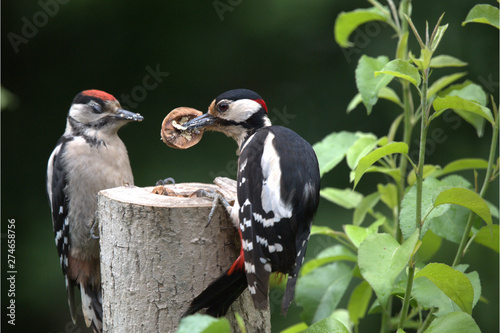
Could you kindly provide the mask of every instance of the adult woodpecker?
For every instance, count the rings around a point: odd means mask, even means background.
[[[255,92],[245,89],[234,89],[226,92],[217,97],[209,106],[208,112],[184,124],[185,130],[192,131],[202,128],[221,132],[234,139],[238,143],[237,199],[230,211],[231,218],[238,229],[241,240],[241,253],[229,270],[211,284],[199,295],[194,299],[184,315],[192,314],[206,307],[206,313],[215,316],[222,316],[248,285],[255,307],[261,309],[267,308],[269,275],[273,272],[288,274],[288,280],[282,303],[282,315],[286,313],[293,298],[297,276],[303,262],[311,226],[319,203],[320,178],[317,158],[310,144],[290,129],[279,126],[272,126],[267,114],[267,107],[263,99]]]
[[[59,140],[48,161],[47,174],[47,190],[51,208],[54,234],[60,262],[65,280],[70,312],[73,322],[76,323],[76,307],[74,291],[75,286],[79,287],[81,293],[82,309],[87,327],[92,325],[94,332],[100,332],[102,328],[102,308],[99,253],[99,241],[91,236],[91,229],[94,224],[97,205],[97,194],[101,190],[126,184],[133,185],[133,176],[126,148],[117,133],[122,126],[133,121],[143,121],[141,115],[122,109],[119,102],[110,94],[97,90],[87,90],[79,93],[74,99],[68,113],[65,132]]]

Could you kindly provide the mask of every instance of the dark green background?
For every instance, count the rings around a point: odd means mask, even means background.
[[[176,106],[190,106],[205,111],[212,99],[226,90],[243,87],[257,91],[266,101],[275,124],[289,126],[313,144],[331,132],[344,130],[370,132],[383,137],[399,111],[391,103],[380,101],[369,118],[361,106],[348,116],[344,110],[356,92],[354,70],[361,54],[394,56],[396,42],[390,29],[384,25],[362,26],[355,35],[356,48],[343,51],[334,41],[333,32],[334,21],[339,12],[368,6],[367,1],[337,0],[298,1],[294,0],[222,1],[232,8],[219,16],[212,1],[65,1],[49,17],[37,1],[2,1],[2,85],[17,96],[13,106],[2,112],[2,265],[6,262],[5,232],[8,219],[16,219],[16,307],[16,331],[57,332],[80,332],[71,323],[65,295],[64,285],[54,244],[50,213],[45,190],[45,176],[47,159],[64,129],[66,113],[74,96],[81,90],[96,88],[107,91],[123,101],[122,95],[135,92],[137,105],[130,103],[129,108],[145,116],[144,122],[127,126],[119,133],[128,148],[136,184],[140,186],[152,185],[160,178],[170,176],[181,182],[211,182],[215,175],[235,176],[236,144],[220,134],[207,133],[201,143],[185,152],[168,148],[159,140],[160,125],[165,115]],[[486,82],[485,90],[498,97],[498,31],[492,27],[478,24],[459,25],[476,1],[455,0],[439,1],[414,1],[414,21],[419,30],[423,30],[426,18],[433,25],[442,12],[446,12],[443,22],[450,25],[437,52],[453,55],[468,62],[469,79],[481,84]],[[446,121],[436,121],[432,128],[441,128],[444,134],[429,151],[427,162],[443,165],[460,157],[487,158],[491,129],[487,128],[483,138],[477,138],[474,129],[463,121],[455,130]],[[480,274],[484,294],[490,304],[479,303],[474,310],[474,317],[484,332],[498,332],[498,254],[475,244],[464,261]],[[350,223],[350,213],[322,200],[315,223],[340,230],[342,224]],[[347,166],[343,163],[323,179],[323,186],[349,187]],[[170,73],[143,97],[139,95],[148,67]],[[273,327],[276,332],[298,321],[298,309],[292,308],[286,320],[273,311]],[[444,242],[442,252],[434,259],[450,264],[458,245]],[[6,297],[6,267],[2,266],[2,329],[12,330],[5,317]],[[367,195],[382,178],[368,174],[357,188]],[[315,238],[308,249],[309,257],[333,242],[322,238]],[[372,315],[360,328],[363,333],[378,327],[378,315]],[[8,36],[23,36],[27,37],[16,52]],[[498,203],[498,182],[489,189],[489,200]],[[27,21],[41,26],[31,31],[25,29]],[[432,80],[453,70],[436,70]],[[415,39],[411,35],[410,48],[418,55]],[[496,1],[481,1],[498,6]],[[472,172],[464,173],[471,180]]]

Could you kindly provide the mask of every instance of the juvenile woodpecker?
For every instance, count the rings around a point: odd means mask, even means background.
[[[245,89],[235,89],[221,94],[209,106],[208,112],[184,124],[186,130],[208,129],[221,132],[234,139],[238,143],[237,199],[230,211],[231,218],[238,229],[241,240],[241,253],[229,270],[211,284],[199,295],[194,299],[184,315],[192,314],[206,307],[206,313],[215,316],[223,316],[237,297],[248,287],[256,308],[264,310],[267,306],[269,276],[273,271],[289,275],[282,303],[282,314],[285,315],[293,298],[297,276],[303,262],[311,227],[319,203],[320,178],[317,158],[310,144],[290,129],[279,126],[272,126],[267,114],[267,107],[263,99],[255,92]]]
[[[47,174],[47,190],[51,208],[55,241],[65,281],[71,317],[76,324],[76,307],[74,291],[76,285],[81,291],[82,309],[87,327],[92,325],[94,332],[102,332],[102,302],[99,255],[99,241],[91,236],[91,229],[94,224],[97,205],[97,194],[101,190],[127,184],[133,185],[133,176],[126,148],[117,133],[122,126],[133,121],[142,121],[143,116],[122,109],[119,102],[110,94],[97,90],[87,90],[79,93],[74,99],[68,113],[65,132],[59,140],[48,161]]]

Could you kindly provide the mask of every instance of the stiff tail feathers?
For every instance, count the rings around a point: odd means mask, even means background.
[[[94,333],[100,333],[102,330],[102,293],[100,288],[95,289],[90,286],[85,286],[80,284],[81,295],[82,305],[82,309],[86,325],[88,327],[92,326]]]
[[[196,297],[194,298],[189,307],[182,317],[195,313],[202,309],[207,309],[205,313],[215,317],[220,317],[225,315],[230,306],[239,296],[243,292],[247,286],[247,281],[244,270],[232,270],[230,275],[228,270],[216,280],[210,284],[207,288]]]
[[[77,314],[74,290],[75,286],[75,281],[70,279],[69,279],[67,275],[65,275],[66,291],[67,291],[68,303],[70,311],[70,313],[73,324],[76,324],[76,318]]]

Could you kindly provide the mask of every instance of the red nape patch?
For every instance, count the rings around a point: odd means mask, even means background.
[[[105,101],[108,100],[112,101],[117,99],[112,95],[100,90],[96,90],[94,89],[92,90],[87,90],[82,92],[82,95],[93,97],[94,97]]]
[[[265,109],[266,113],[268,113],[267,105],[266,104],[264,100],[262,99],[255,99],[257,100],[253,100],[258,103]]]

